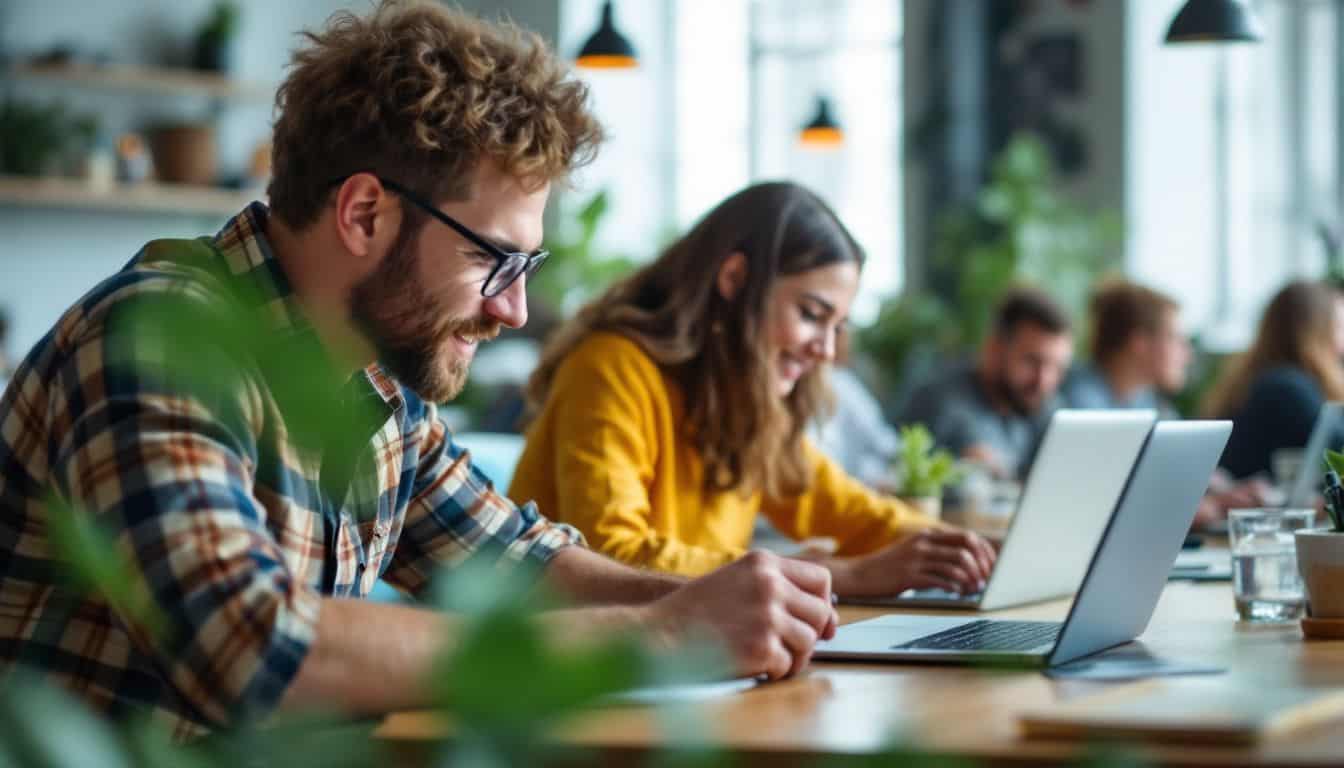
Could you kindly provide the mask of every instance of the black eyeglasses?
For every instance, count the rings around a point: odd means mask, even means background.
[[[551,254],[544,248],[531,253],[506,251],[497,246],[442,211],[433,204],[399,183],[381,177],[377,177],[382,184],[452,229],[464,238],[481,249],[495,260],[495,265],[482,286],[481,295],[487,298],[499,295],[525,273],[530,279],[540,268]],[[343,177],[334,183],[343,182]]]

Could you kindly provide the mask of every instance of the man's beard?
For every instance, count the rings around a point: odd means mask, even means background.
[[[1032,417],[1039,411],[1039,404],[1034,404],[1023,397],[1014,389],[1010,385],[1007,380],[1002,377],[996,377],[993,384],[1000,398],[1009,405],[1011,410],[1024,417]]]
[[[457,397],[465,383],[470,361],[450,357],[455,334],[470,339],[489,340],[499,333],[500,323],[485,317],[466,319],[455,317],[432,296],[417,279],[412,236],[399,235],[391,250],[376,270],[353,288],[351,296],[351,317],[355,325],[374,345],[379,361],[401,383],[429,402],[441,403]]]

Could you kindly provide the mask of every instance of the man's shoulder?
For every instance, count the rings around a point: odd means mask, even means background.
[[[974,365],[966,362],[955,362],[945,366],[915,390],[911,397],[910,404],[911,408],[928,411],[958,408],[977,405],[979,399]]]
[[[172,314],[161,321],[183,328],[194,320],[194,314],[220,309],[228,296],[223,284],[206,266],[203,249],[211,248],[206,240],[157,240],[149,243],[127,265],[92,288],[62,315],[55,328],[55,341],[59,344],[74,343],[94,332],[106,332],[109,319],[123,319],[141,309],[148,316],[160,311]]]

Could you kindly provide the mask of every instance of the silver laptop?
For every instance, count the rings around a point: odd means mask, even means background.
[[[1098,545],[1088,553],[1091,561],[1064,623],[892,614],[843,626],[832,640],[819,642],[813,656],[818,659],[908,661],[1048,667],[1060,665],[1132,640],[1145,630],[1204,491],[1231,432],[1230,421],[1169,421],[1156,424]],[[1045,564],[1062,553],[1040,550],[1036,555]]]
[[[897,596],[845,599],[853,604],[990,610],[1071,595],[1082,579],[1092,554],[1156,419],[1156,412],[1141,410],[1059,410],[1053,415],[1029,474],[1025,487],[996,563],[982,593],[966,595],[944,590],[910,590]]]
[[[1307,444],[1304,448],[1301,461],[1293,481],[1287,488],[1286,506],[1292,508],[1313,506],[1322,481],[1322,459],[1326,448],[1339,449],[1333,442],[1344,423],[1344,402],[1327,402],[1322,405]]]

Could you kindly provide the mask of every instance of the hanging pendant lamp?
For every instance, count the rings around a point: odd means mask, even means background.
[[[1264,37],[1260,20],[1244,0],[1188,0],[1172,20],[1165,38],[1165,43],[1218,42],[1258,42]]]
[[[804,147],[813,148],[836,148],[843,144],[844,137],[842,129],[831,113],[829,99],[819,96],[817,100],[817,110],[813,119],[801,129],[799,140]]]
[[[591,69],[628,69],[637,67],[638,63],[635,51],[629,40],[616,29],[613,18],[613,5],[611,0],[606,0],[603,5],[600,26],[583,46],[576,61],[579,67]]]

